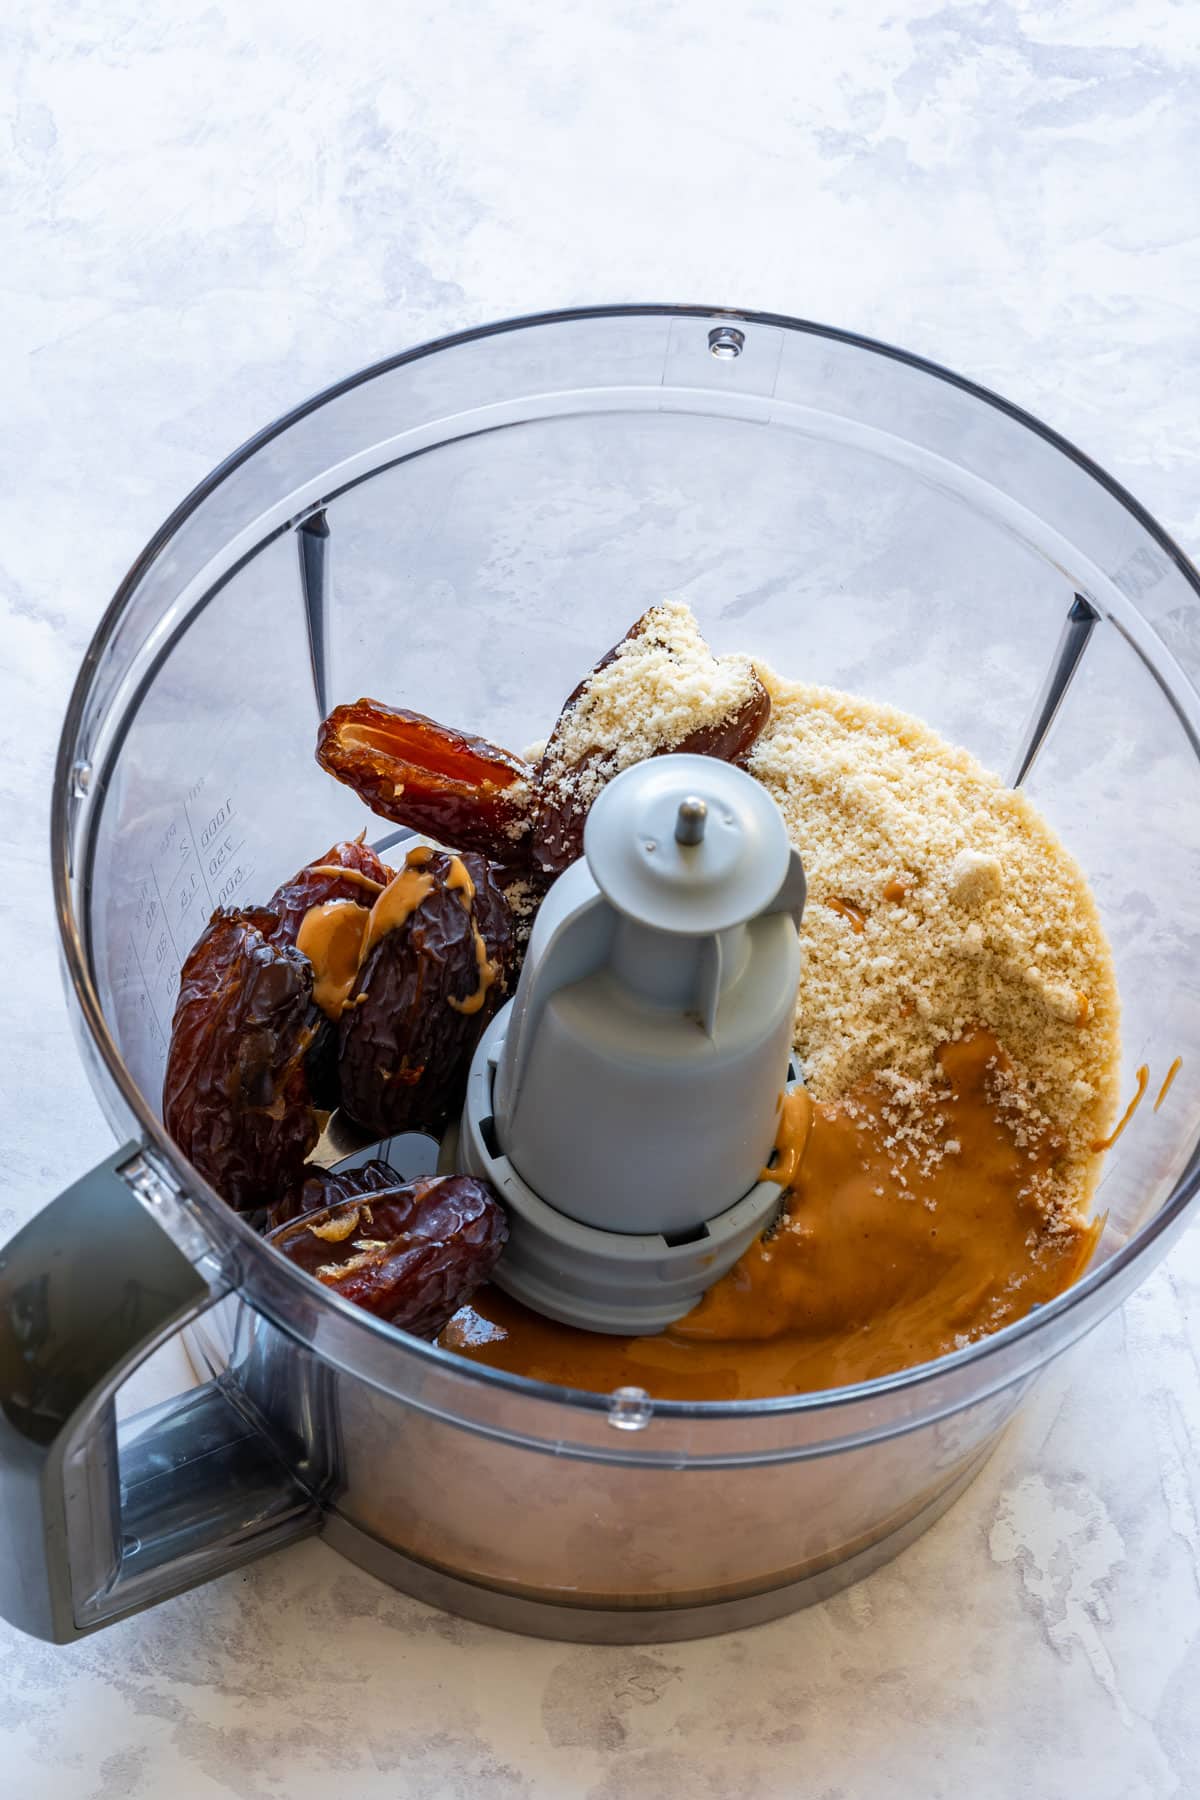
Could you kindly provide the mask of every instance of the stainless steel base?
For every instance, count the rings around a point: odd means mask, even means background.
[[[676,1641],[715,1635],[767,1622],[824,1599],[863,1578],[908,1547],[944,1513],[975,1479],[1003,1434],[1003,1426],[990,1432],[979,1450],[946,1487],[868,1542],[861,1540],[846,1556],[818,1563],[797,1578],[773,1586],[730,1594],[697,1604],[606,1606],[558,1601],[473,1580],[401,1551],[329,1507],[317,1528],[324,1541],[355,1564],[400,1591],[448,1612],[510,1632],[570,1642],[618,1645]],[[201,1381],[221,1373],[230,1363],[236,1310],[230,1306],[216,1308],[183,1334],[189,1356]]]
[[[358,1528],[333,1511],[326,1514],[320,1530],[324,1541],[352,1562],[397,1589],[432,1606],[483,1624],[525,1635],[570,1642],[615,1645],[662,1643],[712,1636],[765,1623],[825,1599],[865,1577],[914,1542],[957,1500],[984,1466],[996,1440],[935,1499],[893,1531],[843,1560],[824,1566],[792,1583],[705,1604],[660,1607],[597,1608],[530,1598],[471,1582],[408,1556]]]

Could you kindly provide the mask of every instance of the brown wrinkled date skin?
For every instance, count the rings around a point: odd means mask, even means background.
[[[432,1339],[492,1272],[507,1238],[507,1220],[487,1185],[469,1176],[433,1176],[341,1201],[316,1212],[308,1212],[273,1232],[268,1240],[277,1250],[337,1294],[416,1336]]]
[[[296,1218],[331,1207],[344,1200],[401,1186],[403,1178],[385,1160],[373,1159],[361,1166],[337,1172],[313,1167],[306,1168],[302,1181],[272,1205],[266,1217],[267,1230],[274,1230]]]
[[[364,699],[336,708],[320,726],[316,755],[321,767],[352,788],[375,813],[463,850],[473,851],[497,860],[512,860],[528,837],[531,820],[530,765],[505,750],[411,711]]]
[[[393,871],[385,865],[370,846],[358,839],[336,843],[325,856],[315,859],[277,889],[267,906],[279,918],[274,941],[294,944],[306,913],[313,907],[337,900],[348,900],[369,909],[375,896],[391,880]],[[339,869],[350,871],[345,876],[336,873]]]
[[[510,910],[483,857],[420,850],[410,853],[408,866],[431,878],[429,891],[404,921],[384,934],[369,952],[359,975],[359,995],[344,1011],[340,1026],[339,1076],[342,1105],[358,1123],[382,1136],[413,1129],[437,1134],[461,1105],[470,1059],[481,1034],[508,992],[513,959],[513,937]],[[464,1012],[482,985],[477,931],[492,972],[480,1005]],[[459,862],[475,888],[473,898],[449,884]]]
[[[615,661],[620,645],[608,651],[568,697],[535,771],[536,813],[533,829],[532,852],[534,863],[551,881],[583,854],[584,826],[594,795],[583,799],[573,778],[583,765],[565,762],[557,745],[574,708],[598,673]],[[724,719],[657,746],[653,754],[695,754],[733,763],[746,755],[764,727],[770,710],[770,698],[757,676],[749,700]],[[589,766],[598,770],[605,782],[619,771],[616,764],[606,771],[603,754],[586,759]],[[647,624],[645,615],[632,626],[622,643],[643,635]]]
[[[292,947],[272,942],[279,919],[267,909],[217,911],[183,966],[163,1089],[163,1120],[183,1152],[230,1205],[247,1212],[266,1205],[297,1180],[319,1134],[304,1061],[313,1039],[312,972],[308,960]]]

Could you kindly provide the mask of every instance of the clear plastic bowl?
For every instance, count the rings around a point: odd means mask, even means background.
[[[222,1391],[286,1467],[302,1525],[405,1589],[492,1622],[586,1640],[680,1637],[772,1616],[853,1578],[916,1535],[969,1480],[1038,1371],[1122,1301],[1179,1231],[1195,1191],[1200,1127],[1197,895],[1200,872],[1200,709],[1189,681],[1147,620],[1196,607],[1197,577],[1173,543],[1115,483],[1038,422],[952,374],[888,347],[783,317],[648,305],[517,320],[422,347],[354,377],[299,408],[233,455],[184,502],[138,560],[99,628],[69,707],[57,777],[52,846],[63,949],[83,1054],[125,1152],[124,1176],[225,1300],[195,1336]],[[855,1388],[748,1403],[638,1402],[541,1386],[408,1339],[310,1284],[225,1208],[163,1134],[158,1099],[180,963],[213,906],[267,897],[278,880],[367,817],[312,761],[315,726],[327,703],[369,692],[518,747],[543,735],[575,680],[645,607],[668,593],[688,600],[715,649],[759,652],[778,670],[903,706],[1004,774],[1036,750],[1026,787],[1090,876],[1118,962],[1126,1069],[1183,1058],[1183,1074],[1160,1112],[1144,1107],[1107,1159],[1097,1202],[1109,1219],[1096,1259],[1078,1285],[1016,1325],[951,1357]],[[262,1546],[243,1515],[183,1573],[137,1575],[137,1552],[118,1552],[106,1602],[78,1587],[73,1616],[80,1630]],[[170,1424],[166,1415],[133,1424],[121,1446],[125,1508]]]

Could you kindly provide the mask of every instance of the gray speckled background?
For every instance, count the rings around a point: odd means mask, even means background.
[[[0,728],[8,1132],[0,1189],[0,1233],[7,1234],[110,1144],[75,1054],[59,992],[45,851],[51,760],[67,688],[107,594],[168,508],[229,448],[306,392],[414,340],[511,312],[627,297],[728,301],[822,318],[906,344],[997,388],[1058,426],[1125,481],[1193,553],[1200,543],[1196,293],[1200,290],[1200,44],[1191,0],[856,1],[839,9],[694,4],[410,7],[49,0],[9,28],[3,43],[3,375]],[[830,1603],[754,1633],[658,1650],[587,1650],[514,1639],[439,1616],[384,1589],[313,1542],[65,1651],[0,1632],[0,1787],[36,1800],[495,1796],[757,1800],[764,1796],[1134,1799],[1195,1793],[1200,1776],[1200,1239],[1193,1230],[1135,1298],[1049,1380],[966,1499],[901,1560]],[[139,1379],[152,1396],[182,1378],[177,1352]]]

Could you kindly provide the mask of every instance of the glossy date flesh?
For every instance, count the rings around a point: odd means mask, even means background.
[[[531,827],[530,767],[522,759],[479,738],[435,722],[420,713],[365,698],[334,709],[319,729],[316,757],[322,768],[350,787],[378,814],[461,850],[474,851],[501,861],[519,854]]]

